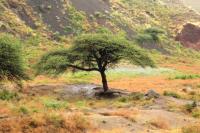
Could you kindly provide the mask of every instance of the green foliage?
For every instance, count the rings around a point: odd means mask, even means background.
[[[126,103],[133,100],[135,101],[144,100],[144,94],[139,92],[134,92],[132,93],[131,94],[131,95],[124,97],[120,97],[118,100],[119,102]]]
[[[1,90],[0,93],[0,99],[3,100],[10,100],[14,99],[18,97],[18,94],[16,92],[12,92],[7,90]]]
[[[26,115],[29,114],[29,110],[24,106],[22,106],[19,108],[19,112]]]
[[[124,103],[129,102],[129,99],[126,97],[121,97],[117,100],[120,102]]]
[[[194,102],[190,104],[186,104],[185,106],[185,110],[188,112],[192,112],[197,106],[197,104],[195,100]]]
[[[163,93],[164,96],[168,96],[176,98],[178,98],[178,99],[182,97],[178,94],[174,92],[164,91],[164,95]]]
[[[100,27],[96,29],[96,33],[107,34],[112,34],[112,33],[108,28],[104,27]]]
[[[192,116],[195,118],[200,118],[200,109],[196,109],[192,111]]]
[[[162,35],[165,35],[166,34],[164,30],[157,27],[153,27],[145,29],[142,33],[138,34],[135,39],[136,39],[136,40],[139,44],[148,43],[159,43],[161,40]]]
[[[41,37],[38,35],[34,36],[32,36],[28,38],[25,42],[25,44],[27,44],[31,46],[38,46],[41,41]]]
[[[131,100],[140,100],[144,99],[144,94],[139,92],[135,92],[131,94],[130,97]]]
[[[17,39],[9,35],[6,35],[4,34],[0,36],[0,80],[7,79],[11,81],[16,81],[26,79],[28,78],[24,71],[25,71],[24,63],[22,57],[22,53],[20,43]]]
[[[191,79],[196,79],[200,78],[200,75],[196,75],[195,73],[194,75],[188,74],[190,75],[186,75],[182,74],[184,75],[177,75],[174,77],[169,79],[180,79],[184,80]]]
[[[102,80],[104,92],[108,90],[107,80],[105,72],[109,67],[113,67],[123,59],[125,59],[136,65],[143,66],[143,67],[148,66],[154,66],[154,63],[148,56],[144,51],[134,45],[131,45],[124,37],[111,34],[86,34],[79,36],[75,39],[74,44],[70,49],[64,49],[53,52],[48,53],[44,55],[38,64],[38,73],[54,74],[58,74],[63,73],[69,68],[75,72],[75,70],[90,71],[96,71],[100,73]]]
[[[46,108],[53,109],[64,109],[68,107],[68,106],[67,102],[55,100],[56,99],[45,99],[44,98],[43,103]]]
[[[58,50],[53,52],[48,53],[42,57],[39,63],[38,64],[38,72],[40,73],[57,74],[65,72],[68,68],[73,68],[78,70],[91,71],[100,71],[104,66],[105,70],[109,67],[116,65],[120,60],[125,59],[136,65],[143,66],[154,66],[154,63],[143,50],[127,41],[123,37],[110,34],[86,34],[80,36],[76,38],[75,43],[71,48],[67,49]]]

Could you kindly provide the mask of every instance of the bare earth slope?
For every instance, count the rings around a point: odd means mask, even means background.
[[[181,42],[184,46],[189,48],[193,48],[197,50],[200,50],[200,27],[196,25],[188,23],[189,24],[184,25],[184,26],[181,32],[177,35],[176,39]]]

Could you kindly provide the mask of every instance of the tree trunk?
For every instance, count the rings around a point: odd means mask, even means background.
[[[108,86],[107,80],[106,76],[105,71],[102,71],[101,73],[100,71],[102,80],[103,88],[104,92],[105,92],[109,89]]]

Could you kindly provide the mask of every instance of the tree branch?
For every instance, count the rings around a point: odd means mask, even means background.
[[[86,71],[100,71],[96,68],[85,68],[73,65],[67,65],[70,67],[81,70]]]
[[[103,65],[104,70],[108,64],[108,61],[105,61]]]

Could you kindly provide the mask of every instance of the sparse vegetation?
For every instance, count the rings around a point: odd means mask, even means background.
[[[190,112],[191,113],[197,106],[197,104],[195,100],[192,104],[186,104],[185,107],[186,111]]]
[[[168,96],[176,98],[180,98],[182,97],[178,94],[174,92],[164,91],[163,95],[166,96]]]
[[[185,6],[178,0],[88,0],[87,2],[79,0],[0,0],[0,132],[5,133],[52,133],[114,133],[137,132],[166,132],[199,133],[200,125],[200,110],[199,106],[200,94],[199,73],[200,67],[200,52],[186,48],[179,42],[174,39],[184,24],[190,22],[189,27],[194,24],[198,26],[200,15],[191,9]],[[192,36],[191,42],[194,36],[190,30],[186,37]],[[103,93],[99,84],[103,84],[104,91],[108,93]],[[108,94],[108,98],[100,97],[101,94],[104,95]],[[20,90],[18,90],[16,84],[21,86]],[[198,47],[190,42],[193,48]],[[37,72],[42,75],[33,75]],[[50,73],[53,77],[45,75]],[[150,97],[150,91],[154,96]],[[110,83],[108,88],[107,80]],[[30,76],[32,80],[27,80]],[[154,68],[156,63],[158,67]],[[113,95],[111,99],[110,93]]]
[[[185,133],[199,133],[200,131],[200,125],[198,124],[194,124],[196,125],[189,125],[182,128],[182,132]]]
[[[11,100],[17,98],[18,98],[18,94],[15,92],[13,92],[3,89],[4,90],[0,90],[0,99],[3,100]]]
[[[69,25],[65,27],[65,32],[68,34],[77,35],[79,35],[88,29],[85,28],[87,28],[85,23],[86,21],[86,17],[84,13],[82,12],[77,11],[74,7],[69,5],[67,9],[69,20]]]
[[[66,109],[68,107],[68,103],[64,101],[60,101],[53,99],[45,98],[42,100],[45,107],[51,109],[56,109],[54,110],[59,109]]]
[[[177,75],[173,78],[169,78],[172,79],[180,79],[184,80],[191,79],[196,79],[200,78],[200,75],[194,75],[196,74],[192,75]]]
[[[28,107],[22,106],[19,108],[19,113],[21,113],[25,115],[29,114],[29,110],[26,108]]]

